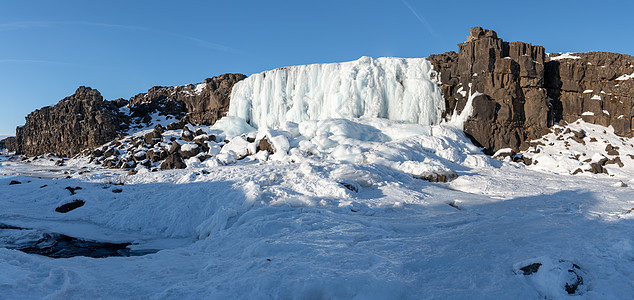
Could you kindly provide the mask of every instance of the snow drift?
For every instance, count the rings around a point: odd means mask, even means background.
[[[296,122],[337,118],[377,117],[428,125],[440,123],[445,104],[439,88],[431,79],[430,74],[434,72],[430,62],[423,58],[379,58],[363,57],[355,61],[338,63],[304,65],[281,68],[252,75],[237,84],[233,87],[228,115],[243,118],[252,126],[274,128],[288,121]]]

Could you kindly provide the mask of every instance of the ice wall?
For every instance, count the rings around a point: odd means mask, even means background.
[[[237,84],[233,87],[228,115],[242,118],[255,128],[265,126],[273,128],[287,121],[299,122],[307,120],[317,120],[338,118],[377,117],[423,124],[436,124],[440,122],[445,105],[440,89],[429,77],[433,67],[425,58],[380,58],[362,57],[355,61],[339,63],[304,65],[281,68],[252,75]]]

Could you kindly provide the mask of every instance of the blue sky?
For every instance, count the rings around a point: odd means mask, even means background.
[[[457,49],[456,44],[464,41],[470,27],[479,26],[496,30],[499,36],[508,41],[523,41],[546,46],[547,52],[578,51],[609,51],[634,55],[634,5],[629,1],[616,2],[604,1],[536,1],[525,3],[514,1],[418,1],[412,0],[356,1],[169,1],[22,1],[6,0],[0,4],[0,133],[15,133],[15,126],[24,124],[24,116],[35,109],[55,103],[74,92],[78,86],[85,85],[98,89],[106,99],[129,98],[156,85],[176,85],[199,82],[206,78],[225,73],[250,74],[288,65],[348,61],[364,56],[422,57]]]

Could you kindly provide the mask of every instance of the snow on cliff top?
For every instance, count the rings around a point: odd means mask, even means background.
[[[568,52],[567,53],[563,53],[557,56],[551,57],[550,56],[550,60],[554,60],[571,59],[579,59],[582,57],[573,55],[575,53]],[[549,52],[547,55],[551,55]]]

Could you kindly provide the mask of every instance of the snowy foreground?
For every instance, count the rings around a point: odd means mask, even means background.
[[[27,164],[15,161],[3,161],[1,171],[15,176],[0,179],[0,224],[55,232],[90,240],[134,243],[131,248],[161,250],[144,256],[97,258],[78,257],[55,259],[0,247],[0,298],[66,298],[275,299],[554,299],[570,297],[594,299],[628,299],[634,294],[634,200],[633,159],[623,156],[623,166],[613,175],[584,173],[569,176],[571,163],[557,157],[559,151],[545,149],[532,156],[542,163],[532,166],[487,158],[454,127],[414,125],[375,119],[302,122],[286,131],[261,130],[251,135],[268,136],[276,147],[289,147],[269,157],[254,155],[236,161],[221,153],[201,164],[189,159],[187,169],[152,172],[139,166],[136,176],[121,171],[101,169],[81,158],[67,162],[68,167],[56,167],[44,159]],[[433,183],[417,178],[423,173],[449,171],[458,176],[448,183]],[[54,208],[77,199],[85,200],[85,205],[67,213],[57,213]],[[0,246],[25,238],[0,231]],[[238,140],[229,143],[235,151],[240,151]],[[70,194],[66,187],[82,187]],[[575,285],[573,296],[566,290]],[[598,132],[608,140],[610,133]]]

